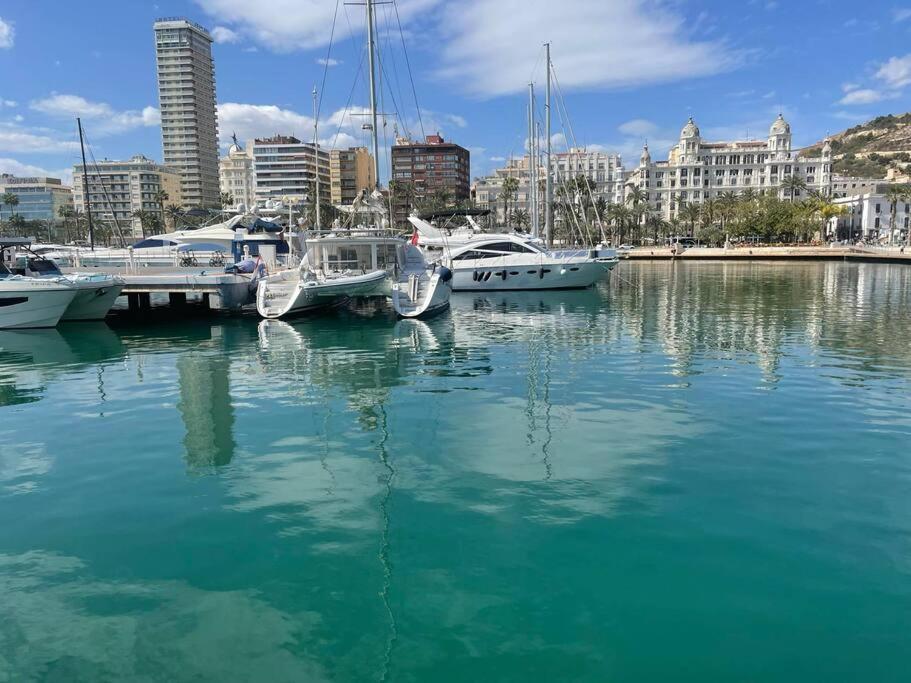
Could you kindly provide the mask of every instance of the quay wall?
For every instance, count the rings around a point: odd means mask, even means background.
[[[901,252],[899,248],[887,250],[846,247],[743,247],[729,249],[705,247],[695,247],[687,249],[679,254],[674,254],[670,248],[651,248],[645,247],[634,249],[622,257],[627,260],[638,261],[648,260],[713,261],[833,261],[844,261],[896,263],[911,264],[911,248]]]

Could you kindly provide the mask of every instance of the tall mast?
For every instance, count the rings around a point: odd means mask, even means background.
[[[315,195],[314,199],[315,205],[315,227],[318,231],[321,225],[320,214],[320,190],[319,167],[318,134],[318,93],[315,85],[312,92],[313,100],[314,124],[314,138],[313,142],[314,150],[314,159]]]
[[[374,39],[374,15],[373,0],[366,0],[367,16],[368,40],[369,79],[370,91],[370,100],[372,129],[372,141],[374,161],[375,181],[374,190],[379,186],[379,146],[377,126],[377,116],[376,97]]]
[[[529,106],[528,108],[529,118],[529,191],[532,235],[538,238],[537,201],[537,180],[536,176],[537,164],[535,157],[536,151],[536,132],[535,117],[534,86],[532,82],[529,85]]]
[[[545,117],[546,155],[546,178],[545,201],[545,239],[548,246],[552,245],[553,221],[552,205],[553,199],[552,164],[551,123],[551,66],[550,43],[545,43],[547,77],[546,78]]]
[[[86,160],[84,144],[83,131],[81,123],[81,119],[77,116],[77,123],[80,141],[83,173],[83,188],[85,200],[85,204],[90,240],[90,247],[94,251],[94,233],[89,194],[89,185]]]

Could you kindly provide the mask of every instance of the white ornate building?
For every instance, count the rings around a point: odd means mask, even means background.
[[[236,142],[229,147],[227,156],[220,159],[219,169],[220,192],[232,195],[234,206],[242,204],[249,209],[254,206],[254,171],[252,154],[242,147]]]
[[[637,169],[633,169],[627,181],[627,193],[633,186],[644,190],[649,208],[666,219],[676,216],[681,202],[698,204],[727,192],[738,194],[751,190],[761,193],[775,192],[782,197],[790,197],[790,192],[781,188],[782,181],[789,176],[799,177],[806,183],[808,190],[794,192],[796,200],[812,190],[831,196],[831,147],[827,139],[820,157],[803,157],[799,150],[793,149],[791,127],[780,114],[771,126],[767,140],[709,142],[702,139],[698,128],[691,117],[682,130],[679,143],[671,149],[667,161],[653,161],[646,143]]]

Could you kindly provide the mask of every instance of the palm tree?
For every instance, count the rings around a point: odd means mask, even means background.
[[[6,205],[10,207],[12,217],[14,208],[19,204],[19,199],[17,195],[11,192],[6,192],[0,199],[0,204]]]
[[[63,224],[65,237],[65,242],[70,242],[69,219],[75,215],[73,207],[67,206],[60,206],[58,209],[58,216],[63,220]]]
[[[631,216],[630,210],[621,204],[614,204],[609,207],[608,212],[608,217],[614,224],[616,228],[616,246],[623,244],[624,233],[624,229]]]
[[[654,245],[657,246],[659,241],[659,233],[664,231],[665,233],[669,227],[669,223],[662,218],[659,214],[650,212],[646,215],[645,222],[646,227],[651,228],[652,232]]]
[[[695,225],[700,220],[701,214],[701,208],[698,204],[691,202],[685,204],[682,200],[678,212],[681,218],[689,224],[688,236],[693,237],[695,234]]]
[[[513,212],[512,218],[512,222],[516,225],[527,229],[530,223],[530,219],[527,211],[520,209]]]
[[[796,193],[802,190],[806,190],[808,186],[803,179],[793,175],[790,175],[783,178],[780,184],[780,189],[788,192],[790,201],[793,203]]]
[[[727,242],[727,234],[726,230],[727,222],[734,216],[738,202],[738,196],[732,191],[725,191],[720,194],[717,201],[717,211],[721,221],[721,229],[725,236]]]
[[[158,190],[153,197],[159,206],[160,215],[162,222],[165,217],[165,202],[170,199],[168,192],[162,189]]]
[[[504,203],[504,222],[507,222],[506,218],[509,214],[509,203],[517,194],[519,186],[519,182],[517,178],[510,176],[505,178],[502,185],[502,192]]]
[[[220,203],[222,208],[227,208],[233,206],[235,201],[233,195],[229,192],[220,192]]]
[[[759,196],[755,189],[751,188],[747,188],[741,192],[740,197],[741,201],[748,202],[752,202],[756,200]]]
[[[894,239],[897,209],[898,203],[903,201],[907,201],[910,193],[908,185],[890,185],[886,191],[885,195],[890,204],[890,244],[892,244]]]
[[[177,204],[171,204],[166,207],[165,212],[167,217],[171,218],[172,223],[171,228],[172,231],[176,230],[178,220],[182,214],[182,210]]]
[[[132,214],[132,218],[137,219],[140,223],[141,231],[143,240],[146,236],[146,230],[149,224],[149,220],[151,215],[150,213],[144,210],[135,210]]]
[[[641,188],[635,185],[626,195],[626,202],[631,205],[631,217],[634,223],[637,227],[641,225],[641,220],[644,213],[642,206],[647,198],[647,193]],[[641,234],[639,240],[641,244]]]

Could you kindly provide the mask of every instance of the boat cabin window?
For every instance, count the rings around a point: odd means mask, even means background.
[[[478,246],[478,248],[487,251],[493,251],[511,253],[537,253],[535,250],[523,244],[515,242],[497,242]]]
[[[366,244],[351,245],[335,244],[326,244],[322,246],[326,271],[365,270],[372,270],[372,257],[370,245]]]
[[[378,244],[376,248],[377,252],[377,268],[386,269],[394,267],[398,263],[397,252],[397,244]]]
[[[453,257],[453,261],[466,260],[492,259],[502,257],[504,255],[500,253],[485,252],[474,250],[470,250]]]
[[[61,271],[55,262],[51,260],[30,258],[28,261],[28,269],[34,273],[37,273],[47,275],[60,275]]]

